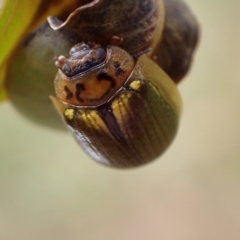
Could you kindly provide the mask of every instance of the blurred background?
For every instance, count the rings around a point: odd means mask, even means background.
[[[201,25],[201,38],[191,71],[179,87],[184,103],[184,109],[178,134],[173,144],[159,160],[140,168],[129,170],[116,170],[99,165],[87,156],[79,147],[70,134],[45,128],[30,122],[18,114],[8,101],[0,104],[0,240],[38,240],[42,239],[61,240],[85,239],[90,240],[130,240],[134,239],[143,240],[147,239],[154,240],[240,240],[240,76],[240,29],[239,0],[214,0],[207,2],[199,0],[185,0],[196,15]]]

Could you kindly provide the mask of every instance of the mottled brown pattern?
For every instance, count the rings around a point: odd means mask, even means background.
[[[76,86],[76,93],[75,94],[76,98],[79,102],[83,102],[83,100],[80,96],[81,92],[85,90],[85,88],[83,84],[79,83],[77,83]]]
[[[164,0],[165,4],[165,8],[166,14],[165,23],[161,42],[159,46],[155,51],[153,55],[154,59],[168,74],[176,83],[180,81],[187,73],[191,65],[192,61],[193,54],[199,39],[199,28],[198,23],[195,17],[185,3],[179,0]]]
[[[161,1],[153,0],[135,0],[129,1],[126,5],[123,1],[117,0],[113,1],[109,0],[96,0],[91,2],[91,5],[84,5],[75,10],[67,19],[65,22],[60,22],[57,18],[51,17],[48,19],[51,26],[55,29],[69,29],[78,34],[80,40],[91,41],[97,41],[104,45],[111,44],[111,39],[117,35],[123,40],[118,44],[133,55],[152,47],[152,51],[148,54],[157,64],[163,68],[176,83],[180,81],[187,73],[192,61],[192,57],[198,41],[199,35],[199,28],[196,19],[187,6],[180,0],[164,0],[165,12],[165,24],[161,18],[162,13],[159,5]],[[156,35],[156,30],[159,30],[164,23],[164,30],[162,36]]]
[[[86,5],[77,9],[69,16],[67,20],[63,23],[54,17],[49,17],[48,20],[53,29],[62,29],[67,28],[78,33],[81,36],[82,40],[96,41],[104,45],[110,44],[113,36],[119,36],[123,38],[121,45],[124,49],[126,49],[132,53],[138,52],[150,45],[158,23],[161,14],[158,7],[159,1],[157,0],[136,0],[128,1],[127,4],[121,0],[101,0],[97,1],[92,1],[92,5]]]
[[[66,87],[65,85],[64,90],[66,94],[66,100],[68,100],[72,98],[73,97],[73,93],[69,90],[67,86]]]

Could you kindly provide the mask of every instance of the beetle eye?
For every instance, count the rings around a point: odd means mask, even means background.
[[[71,68],[65,63],[64,65],[63,63],[62,70],[67,74],[69,74],[71,72]]]
[[[105,57],[106,53],[106,51],[102,48],[98,48],[96,51],[96,57],[97,59],[101,59]]]

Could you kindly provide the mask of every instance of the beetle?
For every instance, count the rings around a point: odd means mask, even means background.
[[[198,42],[199,32],[198,22],[187,6],[179,0],[135,0],[127,2],[110,0],[81,1],[78,8],[72,11],[64,23],[57,17],[49,16],[48,20],[27,36],[23,43],[13,56],[11,64],[6,75],[6,86],[9,97],[16,108],[25,116],[37,123],[53,128],[62,129],[62,124],[47,96],[54,95],[53,83],[49,79],[54,79],[55,71],[52,63],[57,59],[56,64],[59,69],[55,82],[56,97],[51,97],[64,121],[79,143],[93,158],[108,165],[118,167],[134,167],[151,161],[161,155],[171,143],[177,131],[181,109],[181,102],[179,94],[174,83],[181,81],[190,68],[194,51]],[[59,54],[65,54],[71,48],[68,58]]]
[[[72,47],[69,53],[69,57],[59,56],[56,64],[59,69],[54,82],[56,94],[56,97],[51,97],[53,103],[69,129],[75,138],[85,151],[95,160],[106,165],[121,168],[127,168],[141,165],[151,161],[161,155],[171,143],[177,131],[181,109],[181,98],[175,85],[169,77],[150,59],[144,54],[136,57],[132,56],[124,50],[117,46],[109,46],[105,49],[99,44],[91,43],[87,44],[83,42]]]

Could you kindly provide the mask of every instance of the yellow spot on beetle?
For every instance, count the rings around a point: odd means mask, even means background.
[[[82,110],[84,111],[79,111],[78,116],[79,119],[85,123],[87,127],[97,129],[95,130],[99,130],[100,129],[98,121],[99,121],[99,117],[96,110]]]
[[[66,109],[64,112],[64,116],[70,120],[73,120],[74,116],[74,109]]]
[[[120,96],[113,100],[112,105],[111,103],[111,108],[113,109],[117,108],[125,106],[123,107],[125,107],[129,105],[129,100],[131,97],[131,93],[129,92],[125,93],[122,93]]]
[[[132,93],[128,92],[124,93],[123,93],[115,99],[114,100],[111,105],[111,107],[113,111],[113,113],[120,126],[121,129],[124,129],[124,122],[128,116],[129,112],[131,107],[129,103],[130,103],[130,99],[132,95]]]
[[[78,111],[78,115],[77,118],[83,122],[86,126],[87,127],[106,134],[110,137],[113,138],[110,132],[109,131],[108,127],[106,126],[104,122],[99,115],[97,110],[80,110],[82,111]]]
[[[88,116],[87,116],[90,123],[91,123],[91,127],[92,127],[96,130],[101,130],[101,126],[104,125],[104,124],[98,114],[96,110],[91,110],[88,114]]]
[[[87,127],[91,127],[91,122],[89,120],[89,115],[88,111],[84,110],[82,111],[78,111],[78,117],[77,115],[78,119],[79,119],[85,123]]]
[[[129,87],[136,91],[138,91],[140,88],[142,84],[141,85],[141,80],[133,80],[135,81],[131,82],[129,86],[131,86]]]

